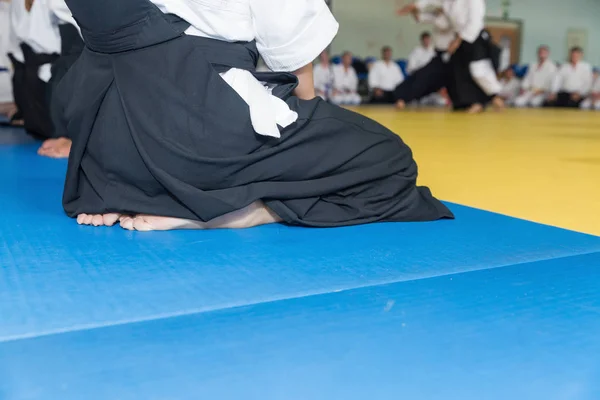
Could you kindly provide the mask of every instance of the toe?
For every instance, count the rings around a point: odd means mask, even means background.
[[[100,226],[103,225],[103,216],[100,214],[96,214],[98,215],[94,215],[92,219],[92,225],[96,226]]]
[[[83,224],[88,225],[90,225],[91,224],[93,219],[93,215],[86,215],[86,216],[83,221]]]
[[[87,216],[87,214],[79,214],[77,217],[77,223],[81,225],[82,224],[83,224],[85,219]]]
[[[122,216],[120,219],[120,225],[123,229],[130,230],[134,230],[133,222],[133,218],[132,218],[129,216]]]
[[[143,216],[136,216],[133,220],[133,225],[135,230],[144,232],[146,231],[150,231],[154,230],[151,223]]]
[[[44,141],[41,146],[41,149],[47,149],[51,147],[56,143],[57,139],[48,139]]]
[[[103,215],[103,224],[107,226],[112,226],[119,220],[120,216],[119,214],[114,213],[111,213]]]

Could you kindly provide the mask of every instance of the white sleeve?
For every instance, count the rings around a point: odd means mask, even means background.
[[[553,86],[553,83],[559,71],[558,67],[553,63],[552,64],[545,81],[545,85],[544,89],[547,90],[551,90]]]
[[[350,90],[353,92],[357,92],[358,90],[358,77],[354,68],[352,68],[351,71],[350,84],[349,82]]]
[[[419,59],[417,50],[415,49],[409,54],[408,61],[406,69],[407,73],[411,74],[416,70],[420,60]]]
[[[482,0],[468,0],[466,2],[467,6],[464,11],[467,15],[466,21],[459,31],[457,32],[462,39],[470,43],[475,42],[479,36],[484,27],[485,15],[485,2]]]
[[[34,1],[31,9],[29,13],[30,22],[28,28],[26,43],[32,47],[35,52],[51,54],[60,54],[61,50],[61,40],[58,27],[47,2],[43,1]]]
[[[337,90],[343,90],[343,80],[341,76],[340,71],[341,71],[338,65],[336,65],[333,69],[333,88]]]
[[[565,66],[564,66],[560,68],[558,72],[553,79],[552,88],[551,92],[555,94],[559,92],[562,87],[562,83],[564,78],[564,75],[566,72]]]
[[[582,75],[582,93],[580,93],[584,96],[586,96],[592,91],[593,81],[593,72],[591,67],[588,67]]]
[[[375,62],[369,72],[368,77],[368,82],[370,90],[373,90],[380,87],[381,82],[379,69],[379,62]]]
[[[436,17],[435,13],[427,11],[419,11],[418,16],[418,22],[421,23],[434,23],[436,19]]]
[[[536,66],[534,65],[536,64],[530,64],[528,68],[528,70],[522,82],[522,84],[521,88],[524,90],[528,90],[532,88],[532,84],[534,71]]]
[[[399,65],[398,66],[395,62],[394,64],[396,65],[397,73],[398,76],[397,77],[396,86],[400,85],[405,79],[404,73],[403,72]]]
[[[79,28],[70,10],[66,4],[64,0],[49,0],[49,6],[51,11],[61,23],[71,24],[79,30]]]
[[[266,64],[274,71],[294,71],[311,63],[330,44],[337,33],[339,26],[328,7],[323,0],[252,0],[250,3],[256,40],[258,49]]]
[[[439,8],[440,6],[440,1],[438,0],[418,0],[414,3],[418,10],[421,11],[425,10],[429,8]]]

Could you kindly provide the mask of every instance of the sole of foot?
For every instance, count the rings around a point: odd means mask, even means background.
[[[206,229],[206,224],[198,221],[166,217],[147,215],[140,215],[132,216],[124,215],[119,217],[120,226],[124,229],[132,231],[142,231],[140,232],[157,231],[178,230],[185,229]]]

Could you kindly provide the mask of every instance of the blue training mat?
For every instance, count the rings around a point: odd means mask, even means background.
[[[66,162],[37,157],[35,144],[24,144],[22,134],[0,129],[0,139],[13,136],[0,147],[0,209],[3,217],[0,221],[0,400],[31,399],[292,399],[544,399],[600,399],[600,296],[600,238],[553,228],[452,204],[457,220],[415,224],[382,224],[336,229],[309,229],[274,226],[235,231],[190,231],[139,233],[113,228],[82,227],[63,215],[60,202]]]

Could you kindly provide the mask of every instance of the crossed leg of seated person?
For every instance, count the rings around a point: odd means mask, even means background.
[[[94,215],[80,214],[77,218],[78,224],[100,226],[113,226],[118,220],[122,228],[133,231],[159,231],[189,229],[240,229],[281,222],[280,218],[261,202],[257,201],[244,208],[216,218],[207,222],[167,217],[144,215],[143,214],[132,216],[113,213],[101,215],[101,214]]]

